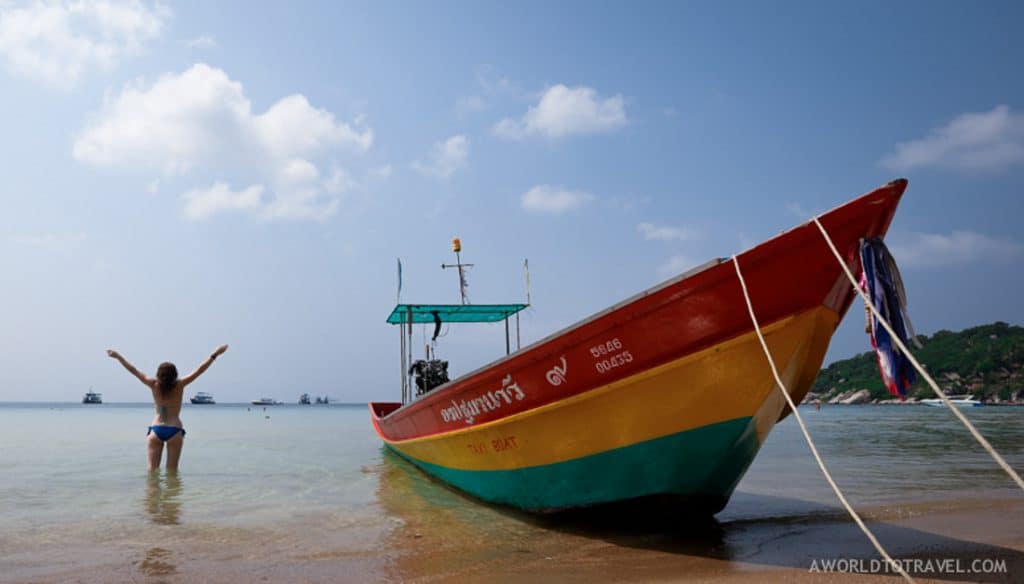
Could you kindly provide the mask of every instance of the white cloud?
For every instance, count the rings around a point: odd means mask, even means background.
[[[92,69],[111,70],[122,58],[140,54],[146,42],[158,37],[171,14],[169,9],[159,3],[146,5],[138,0],[66,0],[47,2],[35,2],[18,7],[0,2],[0,54],[11,71],[24,76],[41,80],[56,87],[69,88]]]
[[[932,129],[925,138],[896,144],[894,151],[882,159],[882,165],[895,170],[904,171],[921,167],[933,166],[975,171],[1000,170],[1017,163],[1024,162],[1024,114],[1014,113],[1007,105],[1000,105],[987,112],[961,114],[942,127]]]
[[[443,142],[438,142],[433,146],[426,162],[417,161],[413,162],[412,167],[421,173],[444,179],[448,178],[458,170],[466,166],[469,152],[469,139],[464,135],[456,135]]]
[[[645,240],[675,241],[683,241],[695,239],[697,235],[695,231],[691,229],[665,226],[658,226],[645,222],[637,225],[637,229],[643,236]]]
[[[205,49],[211,49],[217,47],[217,41],[213,36],[207,35],[204,35],[183,41],[183,43],[186,48],[202,50]]]
[[[570,88],[560,84],[550,88],[542,95],[538,104],[529,108],[520,120],[506,118],[497,123],[494,128],[494,133],[500,136],[516,139],[528,136],[539,135],[555,138],[577,134],[581,135],[608,132],[626,125],[627,119],[624,108],[624,98],[620,95],[602,99],[594,89],[582,86]]]
[[[972,262],[991,261],[1007,261],[1024,256],[1024,245],[1008,239],[996,239],[971,231],[954,231],[948,235],[942,234],[912,233],[907,237],[890,244],[893,255],[901,266],[920,267],[941,267]]]
[[[670,258],[657,269],[660,276],[667,278],[679,275],[696,266],[698,262],[694,261],[690,258],[680,255],[675,255]]]
[[[331,173],[323,184],[326,191],[332,194],[341,194],[358,187],[358,183],[354,180],[349,172],[339,167],[334,167]]]
[[[339,205],[339,199],[335,197],[324,199],[321,194],[318,186],[311,183],[284,190],[278,190],[274,199],[265,205],[260,212],[263,219],[270,220],[308,220],[323,221],[335,214]]]
[[[373,140],[373,131],[368,129],[360,131],[345,123],[336,123],[334,115],[326,110],[313,108],[303,95],[295,94],[279,100],[263,114],[252,118],[253,127],[265,148],[279,156],[306,155],[334,145],[349,145],[365,152],[371,147]]]
[[[522,138],[526,135],[522,124],[519,122],[510,118],[505,118],[496,123],[493,129],[494,134],[502,137],[514,139]]]
[[[198,63],[180,74],[165,74],[150,85],[141,80],[128,84],[118,95],[106,98],[104,105],[74,140],[73,158],[90,165],[139,172],[155,172],[171,178],[198,175],[215,186],[190,192],[219,194],[193,197],[197,201],[185,215],[191,218],[206,217],[215,212],[250,209],[253,199],[266,207],[260,214],[267,219],[322,219],[338,208],[329,187],[320,182],[320,165],[342,150],[364,152],[373,144],[373,131],[356,121],[354,126],[337,120],[331,112],[313,107],[303,95],[291,95],[278,100],[263,114],[254,114],[241,84],[229,78],[225,71]],[[249,187],[242,191],[247,197],[231,192],[219,174],[231,171],[245,183],[267,189],[256,198]]]
[[[244,210],[255,211],[261,207],[262,203],[261,198],[264,191],[263,185],[253,185],[241,191],[233,192],[226,183],[218,182],[207,188],[196,188],[185,193],[181,196],[185,201],[185,215],[192,220],[204,220],[219,212]]]
[[[554,214],[559,214],[576,209],[595,199],[594,195],[581,191],[571,191],[560,187],[548,185],[537,185],[521,196],[521,207],[526,211]]]

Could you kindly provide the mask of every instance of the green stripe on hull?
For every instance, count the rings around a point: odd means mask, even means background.
[[[486,501],[533,511],[553,510],[594,505],[655,495],[673,495],[704,502],[716,512],[724,506],[736,485],[760,449],[752,418],[746,417],[718,423],[564,462],[509,470],[482,471],[453,469],[421,461],[403,454],[397,447],[389,445],[396,452],[426,472],[468,493]]]

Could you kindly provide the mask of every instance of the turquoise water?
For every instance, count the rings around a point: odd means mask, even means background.
[[[438,506],[455,512],[455,519],[435,528],[450,531],[452,541],[501,530],[522,534],[536,528],[515,515],[479,504],[421,476],[418,471],[383,450],[370,425],[366,406],[183,406],[182,418],[187,430],[179,477],[147,475],[144,432],[152,417],[152,406],[143,404],[6,404],[0,404],[0,573],[26,578],[61,570],[59,559],[71,554],[67,566],[137,564],[149,561],[176,569],[170,559],[152,560],[154,548],[199,562],[273,554],[314,557],[317,553],[350,554],[369,563],[362,568],[374,573],[397,528],[435,521]],[[801,411],[824,458],[855,507],[873,507],[917,501],[1014,497],[1016,488],[947,410],[916,406],[802,407]],[[775,428],[719,521],[798,516],[836,505],[791,416]],[[990,407],[967,410],[967,414],[1016,469],[1024,469],[1024,407]]]

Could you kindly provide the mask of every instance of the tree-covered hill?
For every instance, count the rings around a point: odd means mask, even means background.
[[[920,335],[921,349],[911,348],[917,358],[927,369],[942,389],[949,394],[970,394],[979,399],[1007,401],[1024,390],[1024,327],[997,322],[954,332],[941,330],[930,336]],[[883,400],[892,398],[882,383],[874,351],[832,363],[821,371],[811,391],[825,401],[837,395],[861,389],[868,389],[872,399]],[[919,379],[907,394],[919,399],[935,396],[926,383]]]

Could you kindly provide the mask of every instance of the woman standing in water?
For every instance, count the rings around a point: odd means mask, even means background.
[[[107,350],[108,356],[117,360],[131,373],[151,390],[156,412],[153,422],[147,433],[149,472],[159,468],[165,442],[167,446],[167,458],[166,467],[168,471],[177,471],[185,432],[179,416],[182,404],[185,387],[194,381],[212,365],[216,358],[228,349],[228,345],[222,345],[215,350],[195,371],[183,378],[179,378],[175,364],[165,362],[159,365],[155,379],[148,377],[137,369],[115,350]]]

